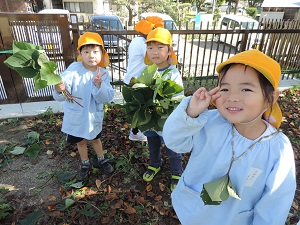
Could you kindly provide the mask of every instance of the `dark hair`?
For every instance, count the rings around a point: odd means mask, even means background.
[[[274,88],[273,86],[267,78],[261,73],[255,69],[253,68],[256,72],[258,76],[259,81],[263,95],[266,99],[270,106],[272,105],[274,98],[273,94],[274,90]],[[248,66],[243,64],[237,63],[232,63],[227,65],[226,65],[220,70],[220,74],[219,83],[219,85],[227,73],[229,69],[237,65],[244,65],[245,67],[245,72]]]
[[[103,53],[103,46],[102,45],[92,44],[88,44],[86,45],[82,45],[79,49],[80,53],[82,51],[83,47],[87,47],[87,48],[99,46],[102,53]]]

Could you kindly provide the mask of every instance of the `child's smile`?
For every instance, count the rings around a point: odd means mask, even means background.
[[[216,100],[217,107],[220,112],[226,119],[232,123],[244,123],[260,121],[255,119],[260,117],[260,116],[266,107],[264,97],[259,81],[258,76],[254,69],[250,67],[245,68],[245,66],[239,64],[234,66],[229,69],[224,77],[221,81],[220,86],[220,90],[219,92],[221,96]]]

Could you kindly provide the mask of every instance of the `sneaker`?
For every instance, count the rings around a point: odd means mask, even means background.
[[[143,180],[147,182],[148,182],[152,181],[155,176],[160,170],[161,169],[160,167],[156,168],[152,166],[148,166],[147,170],[143,175]]]
[[[139,130],[137,134],[133,134],[131,130],[130,132],[129,139],[133,141],[147,141],[147,137],[140,131]]]
[[[92,168],[91,164],[81,164],[81,168],[78,174],[78,181],[83,181],[87,180],[87,179],[89,176],[90,172]]]
[[[171,177],[171,181],[170,190],[173,191],[176,187],[179,180],[181,176],[182,175],[172,175]]]
[[[110,160],[106,159],[102,159],[104,160],[98,161],[98,168],[100,168],[101,172],[103,172],[105,174],[109,174],[113,172],[114,170],[113,166],[108,162]]]

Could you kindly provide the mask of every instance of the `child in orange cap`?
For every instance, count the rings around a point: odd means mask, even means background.
[[[137,23],[134,29],[139,32],[139,36],[135,37],[131,42],[128,49],[128,54],[129,56],[128,61],[128,65],[126,73],[124,79],[124,83],[128,86],[132,77],[138,78],[146,66],[144,63],[144,57],[146,53],[146,45],[145,43],[148,33],[157,27],[163,27],[163,20],[159,17],[153,16],[151,17],[147,17],[146,20],[142,20]],[[130,132],[129,139],[133,141],[147,141],[146,137],[136,128],[132,128]]]
[[[163,135],[166,145],[171,149],[180,153],[191,152],[188,164],[176,188],[172,194],[172,204],[181,223],[187,225],[221,225],[241,224],[246,225],[260,225],[264,224],[273,225],[285,224],[294,196],[296,187],[295,174],[295,166],[293,149],[287,136],[278,131],[282,118],[281,112],[277,100],[279,93],[277,89],[281,72],[279,64],[274,60],[258,50],[251,50],[238,53],[216,67],[219,74],[219,86],[209,91],[202,87],[195,92],[192,97],[184,98],[168,118],[163,129]],[[211,110],[206,109],[213,101],[217,109]]]
[[[147,52],[144,60],[145,64],[150,65],[155,63],[158,68],[158,72],[162,74],[166,70],[171,70],[163,78],[169,79],[174,81],[178,84],[183,87],[183,83],[182,78],[180,73],[175,66],[177,63],[177,59],[172,47],[172,37],[170,33],[167,29],[159,27],[153,30],[148,34],[146,42],[147,44]],[[162,147],[163,138],[161,132],[156,131],[148,131],[144,133],[147,136],[148,146],[150,154],[150,164],[147,169],[143,176],[143,179],[148,182],[150,182],[160,170],[162,165],[161,154],[160,148]],[[173,191],[176,186],[179,179],[183,171],[182,164],[182,155],[173,151],[166,147],[165,148],[168,155],[170,163],[171,183],[170,190]],[[183,91],[180,95],[184,95]]]
[[[110,83],[110,77],[108,72],[105,68],[109,63],[109,58],[107,53],[104,48],[103,40],[98,33],[90,32],[86,32],[78,40],[79,62],[74,62],[61,74],[62,80],[61,84],[56,85],[53,94],[54,99],[58,101],[64,101],[64,115],[62,127],[62,131],[68,135],[66,139],[68,143],[76,143],[81,160],[81,169],[78,175],[78,180],[82,181],[86,180],[92,167],[88,155],[87,140],[90,140],[97,155],[98,161],[96,167],[100,168],[102,172],[108,174],[113,172],[113,168],[105,158],[100,138],[102,129],[102,125],[104,113],[103,108],[103,104],[112,100],[114,96],[114,90]],[[66,89],[73,95],[82,99],[81,102],[82,107],[66,100],[61,93]]]

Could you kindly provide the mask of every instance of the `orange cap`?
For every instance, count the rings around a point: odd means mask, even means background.
[[[273,59],[258,50],[254,49],[239,53],[233,56],[224,62],[217,66],[216,71],[220,74],[221,69],[225,66],[229,64],[237,63],[246,65],[251,67],[258,71],[267,78],[274,88],[275,91],[278,87],[281,74],[281,69],[279,64]],[[263,116],[265,120],[266,120],[275,127],[278,128],[280,127],[282,120],[282,113],[278,103],[276,102],[265,112]]]
[[[79,50],[82,46],[90,44],[93,44],[102,46],[103,48],[102,58],[98,66],[102,67],[106,67],[109,63],[110,62],[108,54],[104,48],[104,44],[102,39],[100,35],[98,33],[92,32],[85,32],[83,35],[82,34],[78,40],[78,45],[77,50]],[[77,56],[77,61],[83,61],[81,56]]]
[[[139,32],[145,35],[148,35],[151,30],[153,29],[154,25],[150,22],[146,20],[143,20],[139,21],[136,25],[134,29]]]
[[[160,27],[164,28],[164,23],[163,19],[157,16],[149,16],[145,19],[148,21],[152,23],[154,28]]]
[[[163,44],[168,45],[172,47],[172,38],[171,34],[168,30],[164,28],[158,27],[150,32],[147,37],[146,43],[153,41],[158,42]],[[171,50],[171,54],[169,57],[168,62],[171,64],[175,65],[178,63],[177,58],[175,53],[172,48]],[[147,52],[144,59],[144,63],[147,65],[151,65],[153,64],[148,57]]]

